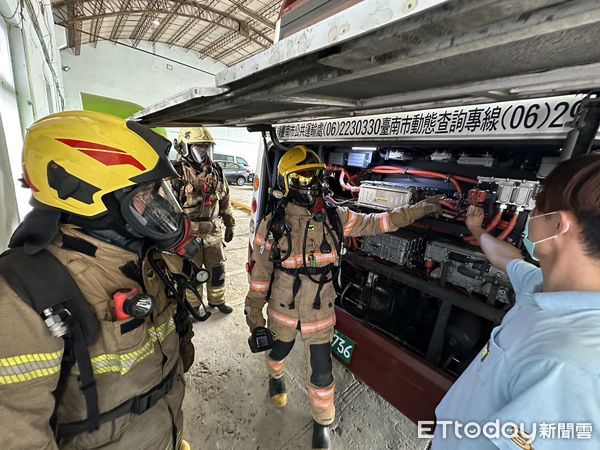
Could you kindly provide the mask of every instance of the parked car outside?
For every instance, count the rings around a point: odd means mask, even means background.
[[[214,153],[212,159],[216,162],[220,162],[220,161],[237,163],[243,167],[252,171],[253,170],[249,165],[246,159],[242,157],[221,153]]]
[[[230,184],[234,183],[239,186],[242,186],[246,183],[251,183],[254,178],[254,173],[250,170],[238,164],[233,162],[223,161],[214,161],[218,164],[223,168],[223,172],[225,177]]]

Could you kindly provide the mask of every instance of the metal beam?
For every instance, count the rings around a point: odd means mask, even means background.
[[[208,55],[214,55],[216,51],[226,48],[231,43],[232,37],[229,33],[219,41],[200,50],[201,53]],[[264,8],[257,13],[261,16],[269,16],[279,9],[279,3],[277,2]],[[268,37],[261,33],[260,36],[265,42],[269,42],[267,47],[266,47],[260,42],[258,42],[254,36],[249,39],[256,43],[263,48],[266,48],[272,45],[273,39]],[[230,48],[225,50],[228,54],[237,50]],[[231,0],[229,1],[239,7],[241,5]],[[250,52],[248,52],[242,57],[246,57]],[[217,53],[221,58],[222,54]],[[216,56],[212,56],[210,57],[216,58]]]
[[[75,55],[79,55],[81,47],[81,37],[83,9],[82,2],[81,0],[69,0],[66,5],[67,15],[70,19],[70,22],[67,28],[67,34],[68,46],[74,51]]]
[[[208,29],[212,30],[216,26],[229,30],[245,37],[263,48],[268,48],[271,44],[271,40],[260,32],[245,23],[236,21],[235,19],[217,20],[216,22],[200,15],[194,15],[180,11],[173,13],[172,11],[154,7],[154,3],[150,2],[149,6],[142,9],[133,8],[116,11],[109,11],[99,14],[73,18],[68,17],[58,21],[57,24],[68,27],[83,21],[93,20],[101,18],[113,17],[117,17],[110,39],[117,40],[121,34],[127,18],[131,15],[143,15],[131,36],[131,39],[138,43],[150,26],[152,20],[159,15],[173,15],[187,17],[196,21],[203,21],[211,24]],[[197,42],[207,34],[205,29],[185,45],[185,48],[191,49]],[[202,13],[198,8],[197,12]]]
[[[167,0],[155,2],[155,0],[137,0],[134,2],[127,0],[125,2],[113,1],[107,2],[107,12],[101,17],[113,17],[121,15],[136,15],[148,13],[163,14],[167,15],[172,14],[183,17],[192,18],[216,25],[234,31],[239,31],[242,27],[242,23],[231,14],[236,8],[232,8],[225,12],[188,0]],[[53,7],[56,9],[64,8],[70,0],[64,0],[53,3]],[[93,4],[96,0],[77,0],[83,4]],[[174,13],[173,7],[169,8],[171,4],[179,5],[178,11]],[[90,15],[86,16],[82,20],[90,20],[97,16]],[[157,8],[151,6],[156,3],[160,4]],[[58,23],[65,26],[65,23]],[[259,33],[261,33],[257,30],[252,30]]]
[[[220,25],[219,20],[213,24],[200,32],[189,41],[183,46],[187,49],[191,49],[193,47],[199,42],[206,36],[212,32],[216,26]],[[230,15],[236,8],[228,8],[224,13]],[[205,50],[198,50],[201,54],[205,54]]]
[[[178,16],[189,19],[165,42],[169,45],[176,45],[199,22],[208,23],[201,30],[185,43],[184,48],[196,50],[204,56],[238,51],[238,49],[230,50],[224,42],[230,45],[237,42],[242,37],[258,46],[252,49],[266,49],[272,44],[272,38],[267,34],[272,34],[273,23],[267,19],[278,7],[279,1],[255,13],[242,4],[245,0],[230,0],[234,6],[222,12],[210,6],[213,2],[205,5],[189,0],[60,0],[52,2],[54,10],[55,22],[68,28],[72,46],[78,54],[77,35],[81,35],[81,27],[86,26],[84,22],[89,21],[89,42],[95,45],[98,39],[102,39],[101,30],[103,18],[115,18],[113,27],[108,38],[113,41],[121,39],[125,30],[130,30],[133,21],[134,27],[128,36],[136,47],[145,37],[152,42],[159,41],[166,31],[173,28],[173,22]],[[205,38],[218,28],[228,31],[218,41],[205,44]],[[147,38],[153,19],[162,18],[160,26]],[[233,16],[237,12],[251,18],[248,22],[243,22]],[[242,58],[255,53],[242,50],[238,52]],[[196,48],[200,42],[203,48]]]
[[[219,40],[216,44],[210,47],[202,52],[211,58],[216,59],[223,54],[237,48],[237,46],[232,48],[232,44],[242,37],[241,36],[231,33],[225,36]]]
[[[202,53],[212,58],[215,58],[215,54],[231,53],[237,51],[244,55],[249,53],[245,47],[235,46],[237,47],[227,47],[233,42],[239,38],[243,38],[246,40],[258,45],[261,49],[265,49],[269,47],[265,42],[270,42],[267,37],[262,36],[258,39],[250,33],[247,35],[243,34],[239,35],[228,33],[215,44],[202,51]],[[260,38],[264,39],[261,42]]]
[[[176,14],[182,6],[181,3],[177,3],[171,10],[170,14],[166,19],[162,20],[159,26],[152,34],[148,41],[155,42],[159,41],[163,34],[171,24],[177,16]]]
[[[230,40],[226,41],[222,40],[217,43],[219,44],[212,47],[208,50],[206,54],[213,59],[220,60],[225,58],[232,54],[237,52],[240,56],[236,61],[242,60],[251,56],[264,50],[264,46],[260,45],[259,44],[260,48],[253,50],[249,50],[247,46],[235,45],[237,46],[231,46]],[[247,38],[246,39],[256,43],[254,40]],[[227,41],[227,45],[222,44]],[[215,53],[215,51],[220,49],[221,50]],[[240,36],[231,36],[237,38]],[[230,36],[228,35],[226,38]]]
[[[92,20],[96,18],[118,17],[117,21],[124,17],[126,18],[131,15],[140,16],[148,13],[157,14],[155,15],[163,14],[167,15],[172,14],[171,11],[158,8],[156,9],[151,9],[146,9],[139,10],[131,9],[126,9],[126,10],[106,12],[95,16],[87,16],[76,19],[70,19],[62,20],[56,23],[62,26],[67,26],[75,22]],[[212,20],[179,12],[174,14],[175,15],[192,19],[195,21],[201,21],[213,24]],[[228,30],[236,32],[240,30],[239,24],[230,26],[223,23],[216,24],[217,25]]]
[[[102,25],[103,19],[99,17],[93,20],[90,29],[90,34],[88,40],[94,47],[96,47]],[[94,5],[94,14],[97,15],[101,14],[105,11],[104,4],[104,0],[98,0]]]
[[[235,58],[229,62],[224,64],[229,67],[254,56],[265,50],[261,49],[257,49],[257,50],[249,52],[247,55],[243,55]]]
[[[160,7],[161,0],[151,0],[148,4],[148,12],[144,13],[138,22],[130,36],[130,39],[133,41],[132,44],[136,48],[149,29],[153,20],[154,20],[158,17],[158,13],[151,12]]]
[[[110,40],[118,40],[128,18],[128,14],[122,14],[117,16],[110,35]],[[122,6],[123,10],[129,9],[132,0],[125,0]]]
[[[183,26],[179,27],[179,28],[173,36],[167,41],[167,45],[172,46],[176,44],[189,30],[189,29],[193,27],[196,22],[196,19],[188,19]]]
[[[224,48],[218,53],[214,55],[208,55],[213,59],[221,61],[227,58],[232,54],[236,53],[242,58],[247,58],[252,53],[248,51],[247,46],[243,46],[243,50],[241,50],[240,45],[236,45],[228,48]],[[259,51],[263,51],[260,48]]]
[[[247,8],[241,4],[233,0],[229,0],[229,2],[235,5],[240,13],[264,25],[274,31],[277,25],[273,22],[267,19],[260,14],[258,14]]]

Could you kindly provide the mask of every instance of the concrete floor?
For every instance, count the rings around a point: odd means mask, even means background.
[[[253,355],[246,344],[249,333],[243,313],[244,301],[248,286],[245,264],[247,258],[249,214],[236,209],[236,237],[227,247],[227,302],[235,309],[231,315],[224,315],[217,311],[207,322],[195,323],[196,362],[186,376],[188,384],[184,405],[185,421],[184,435],[194,450],[231,449],[273,450],[278,449],[310,449],[312,424],[305,387],[306,374],[305,354],[301,339],[297,339],[296,345],[288,359],[286,378],[289,398],[287,407],[279,411],[270,404],[267,386],[268,376],[265,367],[263,354]],[[332,427],[332,447],[337,450],[362,449],[375,450],[392,449],[415,450],[425,448],[426,442],[417,439],[416,426],[334,359],[334,375],[336,382],[336,399],[337,417]],[[232,188],[232,198],[249,205],[253,191],[250,186]]]

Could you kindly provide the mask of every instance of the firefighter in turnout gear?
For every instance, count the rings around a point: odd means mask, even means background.
[[[33,209],[13,234],[7,251],[0,256],[0,398],[2,448],[71,449],[169,449],[190,448],[182,441],[184,381],[183,374],[193,362],[192,325],[182,288],[187,283],[182,275],[183,255],[194,253],[196,241],[189,232],[190,224],[163,178],[177,175],[166,157],[171,143],[143,126],[101,113],[73,111],[48,116],[31,125],[25,137],[23,155],[23,183],[31,189]]]
[[[284,407],[288,401],[283,377],[286,358],[292,349],[298,330],[306,347],[308,364],[307,386],[311,410],[314,421],[312,442],[313,448],[329,448],[329,426],[334,420],[335,415],[331,352],[331,344],[336,320],[334,306],[339,271],[340,255],[344,253],[343,240],[348,237],[372,235],[394,231],[428,215],[442,213],[436,199],[425,200],[414,205],[376,214],[361,214],[344,207],[332,206],[324,197],[323,177],[325,166],[314,152],[304,146],[297,146],[283,154],[278,166],[278,188],[284,195],[274,210],[262,219],[255,234],[251,262],[250,286],[245,305],[246,319],[251,331],[265,324],[262,307],[267,303],[268,328],[272,331],[275,340],[272,349],[266,356],[266,364],[269,375],[269,389],[272,401],[278,407]]]
[[[216,142],[206,128],[182,128],[180,132],[177,147],[180,157],[175,166],[182,180],[176,180],[174,186],[180,203],[192,221],[192,233],[203,242],[202,249],[194,259],[197,266],[206,268],[210,273],[210,278],[206,286],[209,306],[216,307],[223,313],[228,314],[232,312],[232,308],[225,303],[226,286],[225,279],[225,263],[226,257],[224,252],[223,233],[224,227],[224,240],[227,244],[233,239],[235,222],[230,202],[229,188],[220,166],[211,160],[212,148]],[[190,301],[194,307],[198,307],[197,300],[191,297]]]

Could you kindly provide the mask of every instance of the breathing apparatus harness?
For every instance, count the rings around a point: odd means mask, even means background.
[[[177,305],[177,309],[174,317],[175,321],[176,327],[187,326],[184,322],[188,314],[198,321],[204,321],[208,319],[211,314],[207,309],[197,288],[186,276],[174,274],[170,271],[164,261],[159,257],[160,252],[155,249],[148,252],[148,262],[155,272],[163,282],[167,288],[167,298],[175,298]],[[193,308],[187,299],[186,292],[187,290],[191,291],[201,304],[203,312],[201,316]],[[190,260],[184,260],[184,267],[187,266],[184,270],[192,277],[201,270]],[[184,330],[177,329],[180,334],[187,332],[187,328]],[[178,318],[180,319],[178,324]]]
[[[274,244],[268,259],[273,263],[275,268],[295,277],[292,291],[293,295],[290,309],[295,309],[295,298],[301,286],[300,275],[306,275],[310,280],[318,285],[317,293],[313,302],[313,309],[321,309],[321,300],[320,295],[323,287],[326,283],[333,282],[336,293],[341,291],[339,283],[340,265],[339,260],[323,267],[316,267],[316,258],[308,254],[311,266],[307,266],[307,250],[308,234],[312,221],[323,224],[323,232],[322,241],[319,249],[321,253],[331,253],[332,249],[326,238],[327,233],[333,240],[338,257],[345,254],[343,230],[343,225],[337,213],[337,207],[321,198],[317,199],[312,209],[310,218],[307,223],[304,231],[302,249],[302,266],[294,269],[283,268],[283,262],[291,256],[292,250],[292,239],[290,226],[285,222],[285,208],[289,202],[287,198],[283,198],[277,204],[267,227],[267,238],[272,235]],[[281,256],[281,250],[278,243],[284,236],[287,240],[287,249],[285,255]]]
[[[216,174],[215,181],[211,184],[205,183],[201,186],[202,190],[202,200],[200,205],[203,211],[205,207],[213,205],[213,196],[218,195],[217,190],[219,182],[225,183],[223,171],[219,165],[214,163],[208,158],[206,162],[202,164],[190,161],[186,159],[179,161],[174,164],[175,168],[179,172],[182,179],[177,181],[175,188],[178,200],[181,205],[185,204],[187,200],[187,196],[185,192],[186,183],[184,171],[186,166],[191,169],[196,173],[201,172],[207,175]],[[193,221],[201,221],[212,220],[208,218],[201,217],[202,213],[190,218]],[[198,206],[199,205],[195,205],[191,208]]]
[[[132,397],[109,411],[100,414],[98,395],[92,363],[88,348],[98,337],[98,319],[75,281],[65,266],[44,247],[32,249],[27,243],[13,238],[12,245],[18,242],[18,246],[11,248],[0,255],[0,274],[15,293],[41,316],[53,337],[64,339],[64,349],[57,386],[53,394],[55,398],[55,406],[50,422],[56,442],[67,443],[79,434],[98,430],[101,424],[109,422],[128,414],[143,414],[171,391],[176,373],[176,367],[158,384],[145,393]],[[156,248],[150,248],[147,255],[150,264],[167,288],[167,297],[176,299],[177,305],[174,321],[180,339],[187,335],[191,326],[189,315],[202,322],[210,316],[195,286],[184,276],[171,273],[159,256],[161,252]],[[86,419],[71,423],[58,423],[57,418],[58,407],[65,392],[71,371],[76,363],[79,370],[78,382],[86,405]],[[97,248],[88,241],[63,234],[63,248],[94,256]],[[132,261],[119,269],[125,276],[143,285],[137,264]],[[191,307],[184,294],[188,289],[200,299],[205,315],[198,315]],[[134,318],[121,325],[122,334],[131,331],[144,322]],[[41,212],[35,217],[42,217],[45,212]],[[30,273],[36,273],[36,278],[31,277]]]

